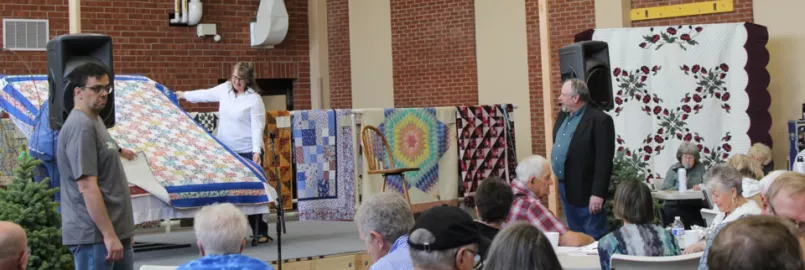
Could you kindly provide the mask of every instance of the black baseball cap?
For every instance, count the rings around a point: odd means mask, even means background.
[[[414,249],[427,251],[438,250],[445,250],[459,247],[474,243],[479,244],[479,253],[484,258],[491,242],[488,238],[482,236],[471,216],[466,212],[457,207],[444,205],[429,209],[422,213],[416,221],[411,232],[412,233],[418,229],[425,229],[431,233],[435,238],[434,243],[416,243],[412,242],[410,236],[408,241],[409,247]]]

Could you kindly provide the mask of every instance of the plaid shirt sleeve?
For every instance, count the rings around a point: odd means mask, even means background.
[[[563,234],[568,231],[564,224],[548,209],[544,207],[541,203],[530,198],[519,198],[515,200],[511,209],[508,221],[509,223],[517,221],[527,221],[535,226],[544,232],[556,232]]]

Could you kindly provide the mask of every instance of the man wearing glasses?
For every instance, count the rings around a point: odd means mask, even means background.
[[[28,263],[28,259],[30,255],[30,249],[27,248],[27,237],[25,232],[22,227],[14,223],[5,221],[0,221],[0,269],[7,270],[22,270],[26,269]]]
[[[805,175],[795,172],[786,172],[773,179],[766,192],[762,195],[763,209],[763,215],[769,215],[774,216],[792,223],[799,229],[800,235],[800,243],[805,243],[805,211],[801,211],[805,205]],[[700,261],[699,270],[707,269],[707,256],[711,247],[714,237],[729,223],[725,223],[718,226],[707,241],[706,247]]]
[[[61,177],[61,197],[62,243],[70,249],[74,256],[74,263],[77,270],[93,269],[104,270],[108,269],[123,270],[133,269],[133,258],[132,239],[134,232],[134,223],[128,183],[120,158],[133,159],[136,155],[131,151],[120,148],[109,134],[99,114],[106,107],[108,98],[113,93],[113,87],[110,82],[110,72],[102,65],[90,62],[77,67],[70,75],[70,80],[75,84],[73,100],[74,106],[59,133],[57,153],[57,164]]]

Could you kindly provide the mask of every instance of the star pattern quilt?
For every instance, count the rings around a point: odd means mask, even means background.
[[[464,198],[464,202],[467,207],[474,207],[474,194],[480,182],[489,176],[496,176],[510,181],[516,176],[514,170],[510,165],[516,166],[516,157],[513,144],[513,122],[508,116],[514,109],[510,104],[498,105],[461,106],[457,107],[457,120],[456,124],[458,136],[459,166],[461,181],[461,191]]]
[[[770,100],[768,91],[769,75],[765,68],[770,58],[764,44],[769,40],[766,27],[750,23],[729,23],[731,24],[679,25],[636,28],[588,30],[575,36],[577,41],[592,40],[608,42],[615,109],[609,112],[615,124],[618,151],[627,156],[632,164],[646,175],[647,180],[664,177],[669,167],[676,163],[677,148],[684,141],[692,142],[699,147],[702,163],[708,166],[722,162],[735,153],[746,153],[752,143],[759,142],[772,146],[770,134],[771,117],[768,111]]]
[[[385,136],[389,144],[394,158],[396,168],[419,168],[419,170],[405,173],[412,204],[425,203],[447,200],[453,200],[458,198],[458,175],[456,129],[456,107],[439,107],[437,108],[400,108],[378,109],[364,109],[362,113],[362,125],[369,125],[377,127]],[[364,198],[380,191],[383,179],[381,175],[369,175],[365,157],[363,166],[362,193]],[[387,189],[402,192],[402,183],[398,178],[389,180],[386,185]]]
[[[143,153],[153,174],[159,185],[167,191],[170,205],[179,208],[193,208],[220,202],[227,202],[235,204],[263,204],[269,202],[268,195],[272,189],[266,187],[264,171],[256,164],[241,158],[218,141],[195,122],[178,105],[178,101],[172,91],[146,77],[119,75],[115,77],[116,126],[108,130],[120,146]],[[46,76],[4,76],[0,81],[0,108],[8,112],[22,130],[32,130],[34,117],[38,112],[39,104],[47,100],[48,85]]]
[[[217,130],[219,118],[217,112],[190,112],[189,114],[193,119],[195,121],[203,127],[207,131],[214,135],[217,134]]]
[[[308,111],[293,111],[293,132],[299,216],[301,220],[351,220],[354,216],[355,208],[354,191],[355,165],[353,147],[353,134],[354,130],[350,118],[351,110],[310,110]]]

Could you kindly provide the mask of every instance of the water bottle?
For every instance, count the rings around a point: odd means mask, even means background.
[[[684,225],[679,216],[675,216],[675,220],[672,225],[672,233],[677,241],[678,245],[683,248],[685,229]]]
[[[805,161],[803,160],[803,156],[798,156],[796,160],[796,162],[794,166],[794,171],[805,174]]]
[[[678,191],[681,192],[686,192],[687,190],[687,183],[686,170],[684,167],[678,169]]]

